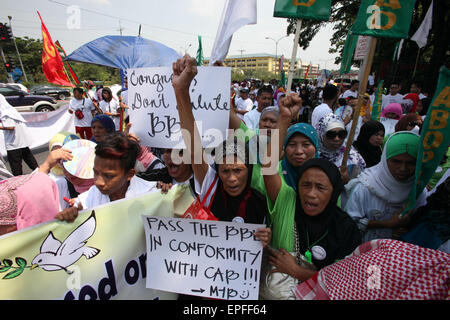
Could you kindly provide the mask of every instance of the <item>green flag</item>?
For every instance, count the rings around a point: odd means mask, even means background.
[[[274,17],[280,17],[302,19],[322,20],[327,21],[329,20],[331,8],[331,0],[276,0],[274,10]]]
[[[415,1],[411,0],[362,0],[356,20],[352,28],[353,34],[364,35],[376,37],[391,38],[408,38],[408,34],[411,22]]]
[[[204,62],[202,47],[202,45],[201,36],[198,36],[198,39],[199,43],[196,58],[197,62],[197,66],[202,66]]]
[[[349,31],[347,35],[346,41],[344,47],[341,64],[340,70],[340,74],[342,77],[342,75],[350,72],[352,64],[352,60],[355,48],[357,44],[358,38],[358,36],[353,35],[351,31]]]
[[[379,121],[381,112],[383,90],[383,86],[384,80],[382,80],[379,84],[376,90],[375,95],[375,99],[372,108],[371,116],[371,120],[374,120]]]
[[[418,153],[417,158],[415,176],[415,186],[411,190],[405,212],[409,211],[415,207],[417,198],[424,189],[431,178],[442,159],[448,148],[450,141],[450,70],[443,66],[440,71],[437,88],[421,129],[421,142]]]

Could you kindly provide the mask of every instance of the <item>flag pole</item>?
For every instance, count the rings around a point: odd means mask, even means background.
[[[362,77],[360,81],[358,100],[356,107],[353,113],[352,126],[348,137],[345,151],[343,159],[341,164],[341,168],[346,168],[349,154],[351,149],[358,121],[360,114],[361,107],[363,102],[363,97],[366,91],[368,78],[371,70],[374,55],[376,46],[377,39],[374,37],[370,37],[370,45],[367,57],[364,63],[364,69]]]
[[[295,69],[296,61],[297,51],[299,44],[299,40],[300,32],[302,25],[302,20],[298,18],[297,22],[293,48],[292,55],[289,68],[288,82],[287,84],[286,93],[290,93]]]

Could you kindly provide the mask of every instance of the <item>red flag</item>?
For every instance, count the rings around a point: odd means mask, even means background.
[[[61,57],[55,46],[47,29],[43,22],[42,18],[38,12],[37,12],[41,20],[41,24],[43,40],[42,65],[43,72],[49,82],[60,85],[73,87],[74,86],[68,79],[63,69],[64,67]]]

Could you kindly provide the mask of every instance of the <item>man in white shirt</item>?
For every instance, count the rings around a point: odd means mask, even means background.
[[[338,97],[338,90],[336,86],[332,85],[326,85],[323,90],[323,103],[315,107],[312,113],[311,119],[311,123],[313,127],[317,129],[318,124],[320,120],[329,114],[333,112],[332,106],[333,107]]]
[[[345,98],[345,99],[351,96],[351,97],[358,98],[358,94],[359,82],[358,80],[352,80],[351,85],[351,87],[343,93],[340,97],[341,98]]]
[[[249,89],[246,87],[241,87],[240,92],[240,96],[236,101],[236,106],[235,111],[238,116],[242,119],[244,119],[244,115],[248,112],[252,110],[253,106],[253,101],[248,97],[249,95]]]
[[[31,138],[30,133],[26,125],[26,121],[13,106],[10,105],[2,94],[0,94],[0,128],[3,132],[5,142],[5,146],[12,173],[15,176],[22,175],[22,161],[23,159],[31,170],[35,170],[38,166],[37,162],[29,148],[31,144]]]
[[[68,112],[75,115],[74,122],[76,133],[79,134],[82,139],[90,140],[92,136],[91,123],[93,117],[96,109],[91,99],[83,97],[83,89],[76,86],[73,90],[74,97],[70,100]]]
[[[256,101],[257,99],[257,107],[252,110],[244,115],[244,121],[247,127],[251,129],[257,129],[259,126],[259,122],[261,113],[265,108],[273,105],[273,92],[271,86],[262,86],[258,91]]]
[[[394,82],[395,83],[391,83],[390,88],[390,93],[387,95],[383,95],[382,98],[382,110],[388,105],[392,103],[397,103],[402,104],[403,100],[403,95],[399,93],[400,88],[399,84]]]

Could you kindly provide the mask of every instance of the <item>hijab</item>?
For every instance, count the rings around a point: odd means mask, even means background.
[[[336,115],[331,113],[320,120],[318,124],[319,146],[319,152],[320,158],[323,158],[331,162],[337,166],[341,166],[342,160],[346,149],[345,142],[342,145],[338,150],[330,150],[324,145],[324,141],[326,137],[326,133],[331,130],[337,128],[341,129],[346,130],[345,123]],[[361,170],[365,168],[366,165],[361,155],[353,148],[351,148],[348,158],[348,165],[357,165]]]
[[[104,114],[95,115],[91,122],[91,126],[97,121],[101,123],[106,130],[108,135],[110,133],[111,133],[115,131],[115,125],[113,120],[108,116]],[[92,135],[91,141],[98,143]]]
[[[357,140],[353,144],[363,158],[366,163],[366,168],[371,167],[375,165],[380,162],[382,153],[382,148],[379,146],[374,146],[369,143],[369,139],[370,139],[372,135],[376,134],[380,131],[386,131],[382,123],[374,120],[370,120],[362,125]]]
[[[346,186],[346,191],[348,195],[357,183],[362,183],[372,193],[388,203],[393,204],[399,204],[404,203],[407,199],[411,189],[414,184],[415,179],[414,175],[405,181],[397,181],[392,175],[388,167],[387,160],[400,154],[407,153],[416,159],[420,141],[420,137],[415,133],[408,131],[401,131],[391,135],[386,142],[383,151],[380,162],[376,165],[363,171],[357,178],[350,181]]]
[[[317,168],[326,174],[333,188],[331,197],[323,212],[314,216],[310,216],[305,213],[301,205],[300,198],[297,191],[295,220],[299,237],[299,243],[300,253],[303,254],[309,249],[313,252],[312,256],[314,265],[319,268],[323,267],[332,263],[337,259],[341,259],[352,252],[360,243],[361,236],[356,225],[348,215],[337,206],[338,199],[344,187],[339,170],[333,163],[324,159],[317,158],[306,161],[299,169],[299,181],[304,173],[311,168]],[[318,259],[313,250],[314,245],[320,246],[325,252],[325,259]]]
[[[385,118],[387,113],[393,113],[397,115],[398,117],[398,119],[397,120],[401,118],[402,114],[402,106],[398,103],[392,103],[388,105],[382,110],[381,117]]]
[[[248,144],[244,145],[235,138],[232,140],[225,140],[221,147],[216,149],[216,159],[215,168],[218,175],[220,164],[217,163],[217,159],[221,160],[227,157],[234,156],[246,166],[248,170],[248,174],[245,188],[241,194],[235,197],[231,196],[224,190],[222,181],[219,176],[215,193],[210,210],[220,221],[232,221],[235,217],[239,216],[243,219],[245,223],[263,223],[265,218],[269,216],[266,199],[261,193],[251,187],[251,181],[253,166],[249,160]]]
[[[288,128],[286,136],[283,147],[285,149],[290,140],[295,134],[299,133],[303,135],[309,139],[313,144],[316,150],[315,158],[319,158],[319,146],[317,132],[314,127],[309,124],[303,123],[296,123]],[[285,155],[281,161],[282,169],[285,181],[289,186],[295,190],[297,190],[297,183],[299,179],[299,167],[294,167],[287,159]]]

